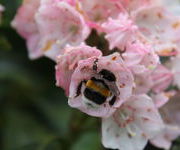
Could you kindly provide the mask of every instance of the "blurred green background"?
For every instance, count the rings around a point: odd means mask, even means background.
[[[0,3],[6,7],[6,10],[3,14],[2,23],[0,27],[0,150],[104,150],[101,144],[101,120],[93,117],[88,116],[75,109],[70,108],[67,103],[67,99],[64,94],[63,90],[55,86],[54,67],[55,64],[50,60],[46,58],[42,58],[37,60],[32,61],[28,59],[25,42],[10,26],[10,22],[15,14],[16,11],[22,0],[0,0]],[[172,150],[180,150],[180,143],[177,139],[173,145]],[[157,150],[157,149],[148,144],[145,150]],[[96,42],[96,44],[102,44]]]

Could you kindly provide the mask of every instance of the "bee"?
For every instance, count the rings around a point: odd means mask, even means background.
[[[111,82],[116,81],[116,79],[115,75],[111,72],[105,69],[103,69],[99,72],[100,76],[101,74],[103,78]],[[97,71],[97,69],[98,65],[97,67],[98,60],[97,58],[94,62],[93,66],[93,70],[96,71]]]
[[[106,100],[106,99],[112,95],[111,91],[110,90],[103,80],[97,79],[93,77],[94,78],[92,78],[86,82],[85,87],[86,87],[83,94],[84,94],[85,97],[89,100],[99,105],[103,104]]]
[[[116,79],[115,75],[111,72],[105,69],[103,69],[98,73],[103,76],[101,77],[111,82],[115,82],[116,80]]]
[[[109,101],[109,105],[111,106],[115,103],[116,99],[116,97],[111,90],[107,84],[107,82],[111,82],[116,81],[115,75],[111,72],[107,70],[103,69],[98,73],[100,75],[102,79],[97,78],[93,77],[91,79],[84,81],[81,82],[78,87],[77,92],[77,96],[79,96],[82,91],[83,96],[85,99],[86,103],[92,106],[94,105],[91,103],[95,103],[96,105],[100,105],[104,104],[107,100]],[[84,89],[83,87],[84,90],[83,91],[81,90],[83,85]],[[105,81],[106,79],[106,83]]]

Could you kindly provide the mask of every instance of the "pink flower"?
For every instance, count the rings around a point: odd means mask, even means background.
[[[143,149],[146,145],[148,140],[155,136],[161,131],[164,129],[163,121],[162,120],[151,98],[146,95],[136,95],[138,96],[133,96],[120,107],[119,108],[111,117],[107,118],[103,118],[102,123],[102,141],[103,145],[107,148],[126,150],[143,150]]]
[[[136,33],[138,28],[129,17],[128,14],[122,13],[120,14],[119,14],[118,18],[114,19],[110,18],[104,23],[102,25],[103,32],[107,33],[106,34],[105,38],[109,41],[110,47],[110,49],[112,49],[116,47],[123,50],[126,46],[128,41],[129,43],[132,42],[135,40],[135,33]]]
[[[180,106],[179,99],[180,95],[178,93],[176,96],[169,100],[169,102],[165,105],[160,108],[160,112],[165,123],[165,128],[155,137],[151,140],[151,143],[160,148],[169,149],[170,149],[172,142],[175,139],[179,136],[180,136]]]
[[[101,28],[101,24],[107,21],[108,18],[113,18],[113,19],[117,18],[120,13],[129,13],[129,14],[140,9],[151,6],[158,5],[160,0],[132,0],[134,1],[128,0],[87,0],[78,0],[76,6],[77,6],[76,8],[84,17],[88,23],[90,27],[94,28],[97,30],[102,32],[104,30]]]
[[[136,94],[146,94],[152,89],[153,81],[151,77],[149,72],[143,72],[145,73],[135,74],[134,73],[135,87],[133,90],[133,93]]]
[[[69,94],[69,88],[71,80],[71,77],[74,71],[78,65],[78,62],[85,59],[96,56],[97,57],[102,56],[102,55],[101,51],[100,51],[95,48],[87,46],[83,44],[79,45],[81,46],[73,47],[71,47],[69,46],[65,48],[65,52],[64,54],[57,57],[56,74],[56,85],[61,87],[65,90],[67,97]]]
[[[159,64],[159,65],[152,70],[145,70],[144,72],[140,73],[135,72],[134,75],[135,85],[136,85],[134,89],[134,93],[137,94],[147,94],[149,91],[154,92],[158,94],[160,94],[170,86],[173,80],[173,73],[164,66]]]
[[[145,37],[146,38],[148,43],[154,46],[156,53],[160,55],[161,56],[170,56],[177,55],[179,50],[179,43],[180,37],[179,39],[180,27],[180,18],[172,15],[166,10],[162,7],[150,7],[152,8],[144,9],[136,14],[135,21],[140,31]]]
[[[13,21],[12,20],[12,25],[22,37],[26,39],[28,49],[29,53],[29,57],[32,59],[38,58],[39,57],[43,55],[43,53],[40,49],[39,43],[40,37],[36,22],[34,17],[38,9],[40,4],[40,0],[24,0],[22,5],[18,10],[16,15]]]
[[[101,29],[100,24],[107,20],[108,17],[113,17],[111,18],[117,17],[120,12],[124,11],[124,9],[121,5],[120,1],[102,0],[78,0],[76,9],[82,14],[88,23],[90,27],[95,28],[101,31]]]
[[[107,117],[111,115],[115,110],[131,96],[134,83],[132,74],[124,64],[119,54],[115,53],[105,57],[92,57],[88,59],[80,61],[72,76],[71,81],[70,87],[69,104],[71,107],[75,107],[88,114],[93,116],[102,117]]]
[[[137,11],[131,16],[130,16],[126,13],[121,13],[117,18],[113,19],[109,18],[109,20],[102,24],[102,31],[106,33],[106,37],[109,42],[110,46],[110,50],[116,47],[122,50],[126,47],[128,42],[131,43],[139,39],[142,43],[146,44],[153,45],[156,53],[161,56],[173,56],[178,54],[179,48],[179,42],[180,24],[179,22],[180,18],[171,14],[167,12],[164,8],[157,5],[156,7],[146,7]]]
[[[152,90],[157,93],[159,93],[165,90],[169,87],[173,80],[173,75],[171,71],[166,68],[166,67],[162,65],[158,65],[156,69],[152,72],[151,76],[153,81],[153,85]]]
[[[108,41],[109,41],[110,49],[112,49],[116,47],[122,54],[122,56],[127,66],[130,67],[133,72],[140,73],[144,72],[148,70],[153,70],[159,63],[159,58],[155,52],[153,48],[147,41],[145,38],[138,29],[138,26],[135,25],[133,21],[129,16],[128,18],[128,14],[120,14],[118,18],[119,19],[110,19],[101,26],[106,34],[105,36]]]
[[[166,125],[165,128],[161,134],[160,134],[153,139],[152,138],[151,143],[157,147],[165,149],[167,149],[167,150],[171,148],[172,142],[173,141],[180,135],[180,127],[168,125]]]
[[[158,5],[162,4],[162,0],[111,0],[109,1],[117,2],[121,3],[121,4],[125,9],[126,10],[127,10],[129,14],[131,14],[142,9],[144,9],[148,7],[158,6]]]
[[[50,4],[46,3],[45,3],[41,5],[36,15],[36,19],[41,38],[40,42],[41,46],[41,50],[44,51],[44,55],[45,55],[53,59],[58,55],[63,53],[62,50],[67,44],[74,46],[78,45],[86,39],[89,34],[89,29],[85,23],[83,18],[80,13],[75,10],[72,6],[65,2],[61,1],[55,1]]]
[[[140,41],[135,41],[131,43],[127,43],[127,44],[124,51],[122,52],[122,56],[125,63],[131,70],[133,73],[138,74],[146,72],[152,72],[156,67],[159,63],[159,57],[155,54],[154,49],[152,49],[151,45],[141,43]]]
[[[62,49],[68,44],[73,45],[78,45],[86,39],[90,32],[88,27],[85,23],[84,19],[79,12],[75,10],[74,6],[70,5],[73,2],[62,0],[24,0],[23,4],[19,9],[13,21],[12,20],[12,25],[18,32],[21,36],[27,40],[27,44],[29,52],[29,57],[32,59],[37,58],[43,55],[55,60],[57,55],[63,53]]]

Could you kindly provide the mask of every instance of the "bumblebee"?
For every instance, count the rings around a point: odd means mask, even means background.
[[[115,82],[116,80],[116,79],[115,75],[111,72],[105,69],[103,69],[98,73],[103,76],[101,77],[111,82]]]
[[[93,76],[90,80],[84,81],[83,81],[85,85],[85,88],[83,92],[84,97],[88,100],[92,102],[93,102],[98,105],[102,105],[104,103],[108,100],[109,100],[109,105],[111,105],[111,106],[115,103],[116,97],[111,91],[107,84],[106,84],[105,80],[107,80],[107,82],[112,82],[116,81],[115,75],[109,71],[104,69],[98,73],[102,78],[103,79],[98,79],[94,77]],[[77,91],[80,91],[81,85],[82,87],[82,82],[81,84],[78,88],[79,90]]]
[[[86,87],[83,94],[84,94],[84,95],[88,100],[92,101],[97,104],[101,105],[102,104],[106,101],[107,97],[111,96],[111,93],[109,89],[105,83],[104,84],[103,80],[95,79],[96,78],[91,78],[91,79],[87,81],[85,87],[86,85]]]

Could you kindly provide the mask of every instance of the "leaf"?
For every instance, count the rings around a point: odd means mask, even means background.
[[[72,147],[71,150],[101,150],[102,148],[100,142],[101,144],[100,140],[101,138],[99,134],[98,135],[98,131],[96,132],[86,132],[82,135],[79,138]]]
[[[72,113],[71,109],[68,105],[67,102],[67,98],[64,97],[60,95],[59,94],[58,101],[55,101],[56,98],[52,96],[53,101],[50,102],[46,101],[42,102],[42,101],[38,103],[39,111],[40,109],[48,121],[51,127],[55,130],[57,135],[63,137],[67,136],[69,132],[69,126]]]
[[[3,132],[3,141],[4,149],[7,150],[17,149],[28,145],[34,145],[39,144],[37,145],[45,144],[48,139],[54,138],[54,134],[53,136],[43,125],[30,115],[27,114],[18,110],[11,108],[7,108],[4,115],[5,119],[4,118],[4,123],[3,128],[5,129],[1,132]]]

